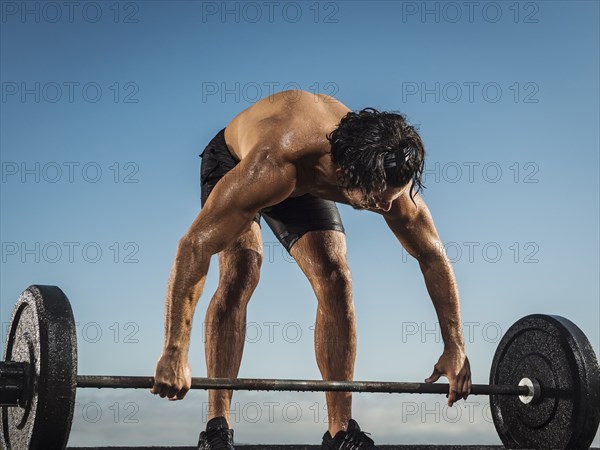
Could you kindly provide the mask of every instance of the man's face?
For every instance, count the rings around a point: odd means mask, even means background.
[[[357,187],[346,192],[346,196],[349,203],[354,209],[361,210],[378,210],[386,212],[390,210],[393,202],[401,196],[409,192],[410,184],[410,183],[402,187],[386,187],[386,189],[373,193],[370,197],[364,195]]]

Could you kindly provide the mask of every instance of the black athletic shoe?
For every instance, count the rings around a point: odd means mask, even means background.
[[[374,441],[367,436],[368,433],[361,431],[359,426],[355,420],[350,419],[346,431],[338,431],[333,439],[328,431],[324,434],[321,449],[326,450],[379,450],[374,444]]]
[[[211,419],[207,424],[206,431],[201,432],[198,444],[198,450],[234,450],[233,443],[233,430],[230,429],[225,418],[221,416]]]

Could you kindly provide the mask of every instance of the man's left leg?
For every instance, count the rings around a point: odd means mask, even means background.
[[[295,259],[309,280],[317,297],[318,303],[315,331],[315,349],[318,366],[324,380],[348,381],[353,379],[356,350],[356,328],[352,298],[351,277],[347,262],[344,229],[339,212],[334,202],[306,194],[299,197],[292,197],[275,206],[261,210],[264,219],[279,240]],[[372,441],[352,418],[351,404],[352,398],[350,392],[326,392],[329,424],[328,430],[323,437],[322,449],[332,450],[358,448],[365,450],[377,450]]]
[[[329,231],[310,231],[299,238],[290,251],[311,284],[318,301],[315,329],[315,350],[318,367],[324,380],[353,380],[356,349],[356,330],[350,271],[346,259],[346,244],[344,232],[327,230]],[[350,392],[327,392],[326,397],[329,423],[328,428],[332,438],[340,429],[345,431],[352,416],[351,405],[352,398]]]

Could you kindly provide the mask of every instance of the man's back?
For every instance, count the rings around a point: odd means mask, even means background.
[[[259,101],[237,115],[228,125],[225,132],[225,137],[229,150],[237,159],[242,160],[256,148],[268,148],[275,153],[283,152],[294,162],[305,156],[327,152],[330,146],[325,136],[335,128],[343,116],[351,110],[334,98],[323,94],[315,94],[300,90],[291,90],[277,93]]]

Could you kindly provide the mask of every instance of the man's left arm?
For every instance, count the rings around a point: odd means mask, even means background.
[[[418,262],[438,318],[444,343],[444,351],[434,368],[432,375],[424,381],[433,382],[445,375],[450,385],[450,392],[447,403],[451,406],[455,401],[468,395],[471,389],[471,373],[468,359],[465,353],[460,312],[460,304],[457,283],[449,260],[437,232],[431,215],[425,203],[418,193],[414,196],[415,207],[407,192],[394,201],[390,210],[382,214],[391,230],[403,246]]]

